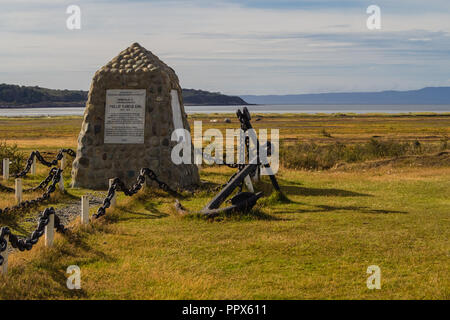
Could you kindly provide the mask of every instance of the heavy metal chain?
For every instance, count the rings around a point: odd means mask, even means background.
[[[29,172],[33,163],[35,157],[40,162],[47,167],[56,166],[61,159],[63,158],[64,154],[65,153],[66,153],[70,156],[75,157],[76,155],[75,151],[71,149],[61,149],[58,153],[55,159],[51,161],[46,161],[40,153],[39,151],[33,151],[28,159],[25,167],[24,170],[17,174],[15,174],[15,178],[20,178],[26,176]]]
[[[15,191],[15,189],[10,187],[5,186],[1,184],[0,185],[0,191],[3,192],[10,193],[14,193]]]
[[[121,191],[127,196],[132,196],[138,192],[142,188],[147,176],[151,181],[154,181],[158,184],[159,188],[175,197],[182,197],[179,193],[170,188],[165,182],[160,181],[154,171],[148,168],[142,168],[136,182],[129,190],[123,181],[119,178],[115,178],[112,183],[108,191],[108,195],[104,200],[103,205],[98,209],[97,213],[93,215],[94,218],[98,218],[102,216],[106,213],[106,209],[111,206],[111,202],[114,196],[117,191]]]
[[[23,190],[24,193],[33,192],[40,189],[44,189],[49,184],[53,177],[56,173],[57,172],[57,168],[52,168],[49,173],[48,175],[38,186],[31,188]],[[0,185],[0,191],[8,193],[14,193],[15,191],[15,189],[10,187],[5,186],[1,184]]]
[[[49,172],[48,176],[37,186],[32,188],[26,189],[25,189],[22,191],[27,193],[29,192],[33,192],[38,190],[43,189],[48,186],[48,185],[53,178],[57,173],[58,172],[58,168],[54,167]]]
[[[41,214],[39,218],[37,228],[32,232],[30,237],[26,238],[20,238],[16,235],[12,233],[8,227],[2,227],[0,230],[0,253],[4,252],[7,248],[7,241],[4,236],[8,236],[11,247],[21,250],[20,251],[28,250],[28,251],[32,249],[33,245],[35,245],[45,232],[45,228],[48,224],[50,220],[50,215],[54,215],[54,226],[57,232],[64,233],[65,229],[64,225],[61,222],[59,217],[57,216],[53,207],[44,210]],[[0,265],[2,265],[5,259],[0,255]]]
[[[28,208],[33,207],[49,199],[52,193],[56,190],[56,186],[59,182],[62,177],[62,174],[63,170],[54,168],[57,169],[52,178],[52,182],[47,188],[45,192],[39,197],[35,199],[31,200],[26,200],[12,207],[8,207],[3,209],[4,210],[0,209],[0,214],[5,214],[21,210]]]

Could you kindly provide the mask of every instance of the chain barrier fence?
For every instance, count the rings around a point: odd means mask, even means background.
[[[5,209],[0,209],[0,214],[6,214],[37,206],[50,198],[52,193],[56,190],[56,186],[62,178],[62,174],[63,170],[57,168],[53,168],[50,172],[47,178],[43,181],[42,181],[40,185],[34,188],[28,189],[27,188],[26,192],[36,191],[36,190],[45,188],[46,185],[47,187],[46,191],[42,195],[35,199],[29,200],[20,201],[19,203],[14,206],[3,208]],[[53,182],[49,185],[48,185],[51,180]]]
[[[20,251],[31,250],[41,237],[45,234],[46,239],[45,246],[51,246],[53,242],[53,229],[60,233],[64,233],[67,229],[62,223],[54,208],[51,207],[46,209],[39,215],[37,228],[31,233],[29,237],[22,238],[12,233],[8,227],[4,227],[0,228],[0,274],[7,275],[7,261],[9,252],[8,247],[8,243],[13,248]],[[135,184],[129,188],[125,184],[120,178],[111,179],[107,195],[102,205],[91,218],[97,219],[106,214],[106,210],[115,202],[116,193],[120,191],[130,197],[139,192],[143,187],[147,179],[156,183],[160,189],[175,197],[183,197],[181,194],[174,190],[166,183],[160,180],[154,171],[148,168],[142,168]],[[2,209],[0,209],[0,213],[4,214],[30,207],[35,206],[50,198],[50,195],[56,190],[56,186],[62,178],[62,174],[63,170],[56,168],[52,168],[47,178],[36,187],[26,190],[36,190],[40,188],[44,188],[48,185],[47,189],[41,197],[33,200],[24,201],[15,206]],[[89,201],[87,196],[83,196],[81,208],[81,224],[89,223]],[[49,186],[50,181],[53,181]]]
[[[57,166],[59,161],[61,161],[61,169],[64,169],[65,163],[64,159],[64,155],[66,154],[72,157],[76,157],[76,152],[71,149],[60,149],[56,157],[51,161],[46,161],[39,151],[32,151],[26,163],[25,168],[20,172],[13,175],[16,179],[26,177],[32,170],[34,164],[36,160],[42,164],[48,167],[52,167]],[[49,173],[46,179],[43,180],[38,186],[28,189],[23,190],[24,193],[32,192],[36,191],[40,189],[44,189],[52,179],[53,175],[56,174],[57,168],[52,168]],[[3,179],[8,181],[9,177],[9,159],[3,159]],[[0,192],[10,193],[14,193],[17,189],[1,184],[0,182]]]
[[[249,177],[257,175],[261,166],[269,167],[269,164],[262,165],[258,151],[255,161],[250,161],[246,164],[232,164],[222,163],[229,167],[238,169],[224,185],[218,187],[221,191],[200,211],[207,216],[213,217],[221,213],[244,212],[251,210],[263,193],[261,192],[255,193]],[[42,235],[46,234],[46,246],[51,246],[53,241],[53,230],[63,233],[66,229],[53,208],[47,208],[41,213],[37,227],[28,238],[20,238],[14,234],[6,227],[0,228],[0,273],[6,274],[8,250],[8,241],[14,249],[21,251],[30,250],[37,243]],[[158,179],[156,173],[149,168],[142,168],[134,185],[128,188],[124,182],[119,178],[110,179],[110,185],[103,203],[92,216],[93,219],[98,219],[106,214],[107,209],[115,205],[117,192],[122,192],[126,196],[131,197],[142,189],[146,180],[155,182],[159,188],[176,198],[183,198],[181,194],[173,189],[166,183]],[[0,210],[0,214],[3,214],[35,206],[47,200],[56,189],[56,184],[62,180],[62,169],[52,168],[47,177],[37,187],[26,189],[27,193],[48,187],[42,196],[32,200],[22,201],[15,206]],[[71,149],[61,149],[54,160],[47,162],[37,150],[32,152],[23,171],[15,175],[16,179],[24,177],[32,170],[36,160],[49,167],[56,166],[66,153],[73,157],[77,154]],[[245,131],[252,129],[250,122],[251,117],[246,107],[242,113],[239,109],[237,115],[241,123],[241,128]],[[83,196],[81,208],[81,224],[89,223],[89,201],[87,196]],[[236,188],[240,189],[230,201],[232,205],[220,209],[221,204],[233,193]],[[269,175],[275,191],[282,192],[274,175]],[[178,212],[188,213],[177,199],[175,204]],[[11,192],[15,190],[0,184],[0,191]],[[215,159],[203,153],[204,158],[215,163]],[[244,183],[250,188],[250,192],[242,192]],[[249,144],[247,138],[244,145],[248,152]],[[270,143],[265,147],[270,150]],[[256,140],[258,147],[260,142]]]
[[[146,176],[150,181],[153,181],[157,183],[159,188],[166,192],[175,197],[181,197],[181,195],[176,191],[172,189],[164,182],[160,181],[154,171],[148,168],[142,168],[139,175],[137,178],[137,181],[132,187],[128,189],[123,181],[118,178],[113,179],[109,188],[107,197],[105,199],[102,205],[93,216],[94,218],[98,218],[105,215],[106,211],[111,205],[116,194],[116,192],[121,191],[127,196],[132,196],[138,192],[143,186],[146,180]]]
[[[46,188],[57,172],[58,169],[55,167],[50,169],[48,176],[35,187],[23,190],[24,193],[29,193],[33,192]],[[10,187],[0,184],[0,191],[2,192],[9,193],[13,193],[15,192],[15,188]]]
[[[45,209],[40,215],[38,220],[38,224],[36,228],[29,237],[25,238],[20,238],[16,235],[12,233],[8,227],[2,227],[0,230],[0,254],[6,250],[8,242],[10,243],[12,247],[20,251],[31,250],[34,245],[35,245],[45,232],[45,227],[49,225],[51,215],[54,215],[54,227],[58,232],[63,233],[66,231],[65,226],[61,222],[60,218],[56,215],[54,207],[50,207]],[[4,260],[2,256],[0,256],[0,265],[2,265]],[[6,235],[9,238],[6,241]]]
[[[14,175],[17,178],[22,178],[26,176],[30,171],[32,167],[35,160],[35,159],[45,166],[49,167],[56,166],[60,160],[62,160],[64,156],[64,154],[68,154],[69,156],[74,157],[76,156],[76,152],[74,150],[70,149],[61,149],[54,160],[50,161],[45,160],[39,151],[35,151],[31,152],[30,156],[27,161],[24,170]]]

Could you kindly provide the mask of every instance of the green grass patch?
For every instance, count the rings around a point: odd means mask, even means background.
[[[315,172],[311,173],[288,170],[281,172],[279,178],[283,191],[291,201],[287,202],[275,193],[264,198],[249,215],[225,216],[215,220],[178,216],[173,209],[174,199],[158,191],[148,190],[138,194],[136,198],[119,197],[117,209],[108,211],[106,216],[87,227],[73,226],[70,235],[59,236],[55,247],[50,249],[39,247],[30,252],[11,254],[10,276],[6,283],[0,281],[0,297],[30,298],[97,299],[388,299],[449,299],[449,289],[447,256],[450,236],[448,216],[450,169],[418,169],[410,168],[388,173],[382,169],[364,173]],[[65,269],[72,264],[80,266],[82,273],[82,290],[78,292],[65,289]],[[382,273],[382,290],[371,291],[366,288],[367,267],[374,264],[380,266]],[[189,211],[198,211],[213,195],[206,193],[181,200]],[[207,176],[225,180],[229,169],[209,168],[202,171]],[[271,184],[265,177],[260,184]]]
[[[179,216],[174,209],[175,199],[160,191],[145,189],[132,198],[119,195],[117,208],[108,210],[106,216],[84,227],[74,221],[66,235],[57,235],[54,248],[44,248],[41,241],[30,252],[16,252],[10,255],[8,279],[0,279],[0,299],[368,299],[450,299],[448,252],[450,235],[448,212],[450,205],[450,167],[445,165],[437,166],[419,165],[414,162],[400,167],[382,166],[363,170],[335,171],[307,171],[282,168],[277,176],[283,193],[274,193],[268,177],[255,184],[256,190],[264,191],[264,196],[250,213],[226,215],[211,220],[197,215]],[[443,137],[450,135],[450,116],[444,115],[264,115],[254,124],[256,128],[279,128],[285,145],[315,144],[317,149],[281,150],[292,154],[292,162],[302,157],[301,152],[320,155],[319,159],[337,161],[353,158],[357,161],[408,153],[420,155],[422,151],[414,151],[416,139],[424,149],[431,145],[440,149]],[[0,118],[0,133],[10,145],[17,142],[22,153],[37,149],[54,155],[62,147],[76,147],[76,139],[81,123],[81,117],[13,119]],[[213,189],[225,183],[234,170],[228,168],[204,166],[200,178],[208,183],[192,195],[187,193],[179,200],[190,213],[199,212],[215,193]],[[0,221],[11,226],[19,234],[26,235],[34,228],[38,209]],[[82,270],[81,290],[68,290],[66,286],[66,268],[77,264]],[[66,194],[57,195],[47,204],[59,207],[93,190],[68,189]],[[381,290],[367,290],[367,268],[370,264],[381,267]],[[214,128],[225,129],[225,123],[209,123],[219,115],[193,115],[188,120],[205,120],[204,129]],[[38,165],[38,175],[24,179],[25,186],[33,186],[44,178],[49,169]],[[14,198],[1,193],[0,200],[3,205],[14,203]],[[70,181],[70,168],[65,173],[67,187]],[[374,135],[380,144],[369,145]],[[231,127],[239,127],[236,119],[232,118]],[[335,147],[336,140],[345,146]],[[98,209],[92,206],[91,215]]]

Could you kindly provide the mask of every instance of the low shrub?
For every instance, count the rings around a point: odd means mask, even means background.
[[[413,142],[398,142],[390,140],[385,141],[372,138],[367,143],[353,144],[345,144],[338,142],[320,145],[313,142],[309,143],[298,143],[294,145],[284,145],[280,151],[280,160],[283,166],[294,169],[321,170],[330,169],[339,162],[353,163],[390,157],[397,157],[407,155],[418,155],[433,151],[437,151],[436,146],[430,144],[426,145],[421,143],[417,140]]]
[[[25,163],[25,155],[21,152],[19,150],[17,145],[16,144],[10,145],[6,144],[5,140],[4,142],[0,142],[0,172],[3,172],[3,159],[8,158],[9,158],[10,162],[10,173],[14,173],[18,172],[22,170]]]

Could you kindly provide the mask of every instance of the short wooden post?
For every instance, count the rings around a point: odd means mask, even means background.
[[[254,190],[251,179],[249,175],[247,175],[244,180],[245,183],[249,191],[253,193],[254,191]]]
[[[111,208],[117,207],[116,206],[116,201],[117,197],[116,192],[111,200]],[[109,179],[109,186],[111,189],[112,184],[113,186],[114,179]]]
[[[83,195],[81,201],[81,223],[84,224],[88,224],[89,222],[89,199],[87,195]]]
[[[260,166],[258,166],[256,172],[255,170],[255,175],[254,175],[252,180],[254,181],[252,182],[256,182],[260,181],[260,178],[261,170]]]
[[[4,260],[2,265],[0,268],[0,274],[3,274],[1,275],[5,276],[7,275],[8,265],[8,259],[9,251],[8,253],[9,240],[9,236],[5,236],[4,238],[7,242],[7,246],[5,251],[0,254],[3,258]]]
[[[8,180],[9,178],[9,159],[7,158],[5,159],[3,159],[3,178],[4,180]]]
[[[34,155],[33,160],[31,167],[31,175],[34,175],[32,176],[36,175],[36,155],[35,157]]]
[[[49,222],[45,228],[45,245],[46,247],[50,247],[53,245],[54,235],[54,214],[50,214],[49,218]]]
[[[66,156],[64,153],[63,156],[61,160],[61,170],[64,170],[66,166]]]
[[[23,199],[23,195],[22,180],[21,178],[17,178],[16,180],[15,178],[15,196],[16,202],[17,204],[21,203]]]
[[[58,183],[60,192],[63,193],[64,191],[64,179],[63,174],[61,171],[60,179]]]

